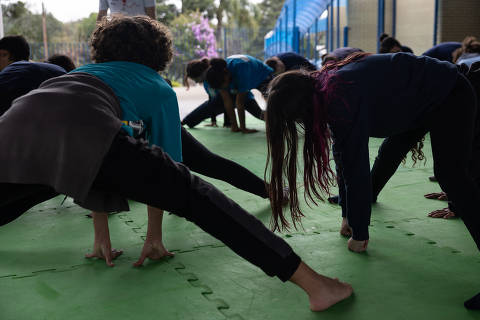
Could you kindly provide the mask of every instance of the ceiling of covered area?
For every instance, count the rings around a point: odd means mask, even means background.
[[[296,13],[295,22],[295,26],[299,28],[300,33],[306,33],[309,27],[315,23],[315,19],[320,17],[325,10],[327,9],[327,5],[330,4],[331,0],[286,0],[282,9],[282,11],[277,21],[277,26],[281,19],[282,23],[288,22],[287,28],[290,29],[294,27],[294,13]],[[333,0],[334,5],[336,5],[337,0]],[[288,17],[286,16],[288,11]]]

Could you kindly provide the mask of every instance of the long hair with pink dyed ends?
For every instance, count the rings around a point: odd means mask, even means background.
[[[304,167],[303,182],[305,189],[304,198],[307,203],[312,202],[316,205],[318,200],[323,201],[323,194],[330,195],[330,187],[335,184],[336,177],[330,166],[330,153],[331,137],[328,125],[329,118],[327,107],[333,99],[339,99],[338,88],[341,82],[334,74],[337,69],[351,62],[356,61],[368,55],[364,53],[355,53],[343,60],[326,64],[321,71],[309,72],[302,70],[292,71],[284,73],[272,80],[269,86],[266,115],[266,128],[268,148],[267,164],[265,171],[265,179],[268,183],[272,212],[272,218],[271,225],[273,230],[290,229],[290,223],[284,215],[282,205],[285,201],[284,188],[286,182],[289,187],[290,209],[292,222],[295,229],[304,215],[299,206],[297,187],[297,161],[299,130],[303,132],[304,137],[303,156]],[[270,177],[267,176],[270,168]]]

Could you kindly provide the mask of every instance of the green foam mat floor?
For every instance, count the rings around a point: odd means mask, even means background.
[[[338,232],[341,220],[339,207],[326,203],[309,207],[303,202],[305,217],[301,228],[280,234],[304,260],[319,272],[351,283],[356,294],[323,313],[310,312],[306,295],[296,286],[265,276],[262,271],[238,257],[220,242],[189,222],[173,215],[166,215],[164,221],[164,240],[166,247],[175,253],[175,257],[156,262],[147,262],[144,267],[135,268],[131,265],[140,255],[147,228],[146,206],[131,201],[131,211],[109,216],[112,245],[125,251],[116,261],[114,269],[106,267],[103,261],[85,259],[83,254],[90,250],[93,240],[92,220],[84,216],[89,212],[62,198],[58,197],[35,207],[14,222],[0,228],[0,320],[89,319],[242,319],[246,320],[275,319],[480,319],[480,312],[465,310],[462,302],[480,291],[480,256],[461,220],[428,219],[427,212],[447,206],[445,202],[424,199],[423,194],[440,190],[437,184],[429,182],[433,164],[427,136],[425,151],[428,161],[412,167],[410,159],[400,168],[379,196],[378,203],[373,206],[369,251],[362,255],[346,250],[346,240]],[[211,150],[241,164],[262,178],[266,159],[265,131],[263,122],[248,118],[249,127],[260,129],[258,133],[247,135],[232,133],[226,129],[200,126],[189,131]],[[251,213],[268,225],[270,216],[268,201],[235,188],[224,182],[206,178]],[[371,138],[370,151],[372,164],[382,140]]]

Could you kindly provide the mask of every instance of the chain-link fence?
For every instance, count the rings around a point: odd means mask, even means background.
[[[262,60],[264,56],[264,41],[263,36],[266,32],[266,30],[256,30],[244,28],[223,28],[220,36],[217,36],[217,45],[216,49],[218,56],[224,58],[236,54],[248,54]],[[183,51],[177,50],[173,61],[165,73],[168,78],[178,81],[182,81],[184,74],[186,65],[190,60],[202,58],[195,54],[193,50],[185,50]],[[188,39],[181,35],[174,35],[175,39],[175,42],[179,48],[185,48],[183,41],[187,41]]]
[[[61,54],[69,56],[75,64],[77,66],[79,66],[90,63],[92,62],[90,54],[90,48],[87,42],[77,42],[75,43],[48,43],[48,56],[51,56],[55,54]],[[31,53],[30,59],[36,61],[45,61],[45,48],[43,43],[30,43],[30,47]]]
[[[221,33],[220,40],[217,44],[217,50],[218,56],[224,58],[230,55],[237,54],[247,54],[263,60],[264,52],[264,46],[263,37],[265,30],[240,29],[236,28],[224,28]],[[181,50],[178,48],[187,48],[192,45],[189,43],[190,39],[181,34],[174,34],[174,40],[176,48],[174,58],[171,64],[163,74],[170,79],[181,82],[183,78],[186,64],[191,60],[201,58],[196,55],[194,50]],[[91,63],[90,48],[87,42],[80,42],[76,43],[48,43],[48,56],[55,54],[63,54],[69,56],[74,62],[78,66]],[[31,43],[31,59],[35,61],[45,61],[45,52],[43,43]]]

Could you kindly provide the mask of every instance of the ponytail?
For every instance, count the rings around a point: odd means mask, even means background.
[[[189,87],[188,78],[197,78],[201,76],[209,67],[209,59],[207,58],[201,58],[203,59],[198,59],[190,61],[187,65],[186,68],[183,80],[183,84],[187,87],[187,90]]]

